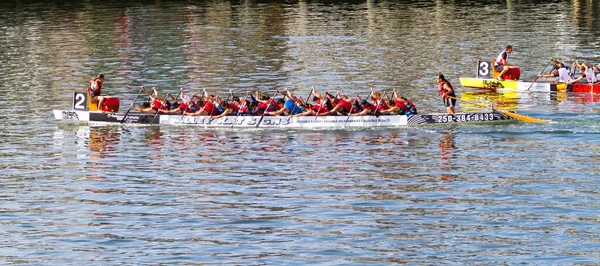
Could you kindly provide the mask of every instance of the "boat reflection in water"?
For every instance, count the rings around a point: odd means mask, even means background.
[[[452,169],[452,165],[451,160],[453,157],[453,151],[455,147],[454,138],[454,134],[450,132],[443,135],[438,145],[440,149],[440,170],[442,171],[441,178],[444,181],[451,181],[455,179],[457,175],[451,173]]]
[[[120,132],[110,129],[102,128],[102,129],[91,127],[89,133],[89,150],[96,153],[90,153],[89,158],[99,158],[114,157],[115,148],[118,144],[120,140]]]
[[[464,101],[469,101],[486,105],[500,109],[505,110],[517,110],[520,97],[519,93],[515,91],[464,91],[460,93],[460,99]],[[477,106],[464,102],[461,106],[461,110],[465,112],[469,112],[479,110],[481,110],[481,107]]]

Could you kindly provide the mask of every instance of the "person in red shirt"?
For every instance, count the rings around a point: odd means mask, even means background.
[[[207,116],[211,116],[220,115],[221,113],[210,100],[205,101],[199,100],[195,103],[201,108],[197,111],[193,112],[184,112],[185,115],[196,116],[200,116],[204,115]]]
[[[148,113],[155,113],[159,111],[160,110],[169,110],[168,105],[169,105],[167,100],[160,96],[160,95],[155,87],[153,87],[154,96],[147,90],[146,90],[144,86],[141,86],[142,90],[150,97],[151,101],[149,105],[143,104],[142,107],[135,106],[134,102],[133,104],[132,102],[132,107],[141,112]]]
[[[455,91],[453,87],[450,83],[450,82],[445,79],[444,75],[440,73],[437,77],[436,80],[438,82],[439,90],[439,94],[442,95],[442,98],[446,107],[448,115],[449,114],[455,114],[456,96]]]
[[[171,105],[171,109],[169,110],[160,109],[159,112],[162,114],[182,114],[186,112],[190,112],[192,113],[198,110],[200,110],[200,106],[195,102],[191,100],[192,99],[188,96],[184,96],[183,98],[182,96],[182,101],[177,103],[177,102]],[[181,89],[181,95],[183,95],[183,89]],[[174,101],[177,100],[171,96],[173,95],[168,95],[172,97]]]
[[[313,96],[313,101],[316,103],[310,106],[306,111],[295,115],[291,115],[294,117],[303,116],[308,116],[315,115],[327,112],[328,110],[327,103],[319,98],[315,96],[314,98]]]
[[[260,96],[260,92],[256,90],[256,98],[255,98],[258,103],[258,104],[255,109],[257,115],[262,115],[264,111],[265,112],[275,112],[279,110],[279,105],[276,101],[276,100],[266,95],[261,97]],[[277,94],[279,93],[278,91]]]
[[[233,109],[234,111],[232,114],[236,115],[247,114],[250,112],[249,104],[250,104],[246,97],[242,99],[238,98],[240,97],[233,97],[233,102],[229,104],[229,107]]]
[[[388,100],[391,103],[389,104],[390,108],[381,111],[382,114],[390,113],[389,114],[395,113],[401,115],[412,115],[417,114],[417,110],[415,105],[409,100],[403,97],[399,96],[396,89],[394,87],[393,91],[395,99],[396,100],[390,99],[392,98],[387,95],[387,92],[385,95]]]
[[[350,114],[350,116],[356,116],[375,115],[376,113],[376,106],[370,103],[365,99],[364,99],[359,102],[359,106],[361,109],[361,111],[357,113]]]
[[[375,92],[373,87],[371,87],[371,96],[373,103],[377,108],[378,111],[389,109],[389,107],[388,105],[383,98],[383,95],[379,92]]]
[[[104,80],[104,74],[98,74],[96,77],[91,79],[89,84],[88,87],[88,92],[90,96],[91,103],[97,104],[98,106],[98,110],[101,110],[101,106],[103,105],[105,98],[106,97],[101,96],[102,84]]]
[[[326,112],[319,114],[319,116],[335,115],[339,114],[343,115],[347,115],[350,113],[356,113],[356,109],[352,107],[354,106],[355,101],[354,99],[350,99],[346,97],[341,97],[339,92],[337,93],[335,97],[327,92],[326,91],[326,95],[327,95],[330,102],[335,103],[335,106],[330,110]]]

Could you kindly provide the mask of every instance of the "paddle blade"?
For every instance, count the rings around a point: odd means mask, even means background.
[[[499,110],[495,110],[505,115],[513,118],[519,120],[530,123],[546,123],[547,121],[531,117],[514,113],[506,111]]]

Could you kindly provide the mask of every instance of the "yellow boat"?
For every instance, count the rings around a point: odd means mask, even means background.
[[[506,80],[498,80],[496,79],[499,74],[493,67],[493,59],[491,63],[479,60],[478,65],[477,78],[459,78],[461,86],[465,87],[482,89],[495,90],[499,89],[512,91],[525,92],[529,91],[544,92],[555,92],[567,90],[567,85],[563,83],[558,83],[554,81],[541,80],[541,81],[519,81],[520,73],[520,68],[512,68],[504,76]]]

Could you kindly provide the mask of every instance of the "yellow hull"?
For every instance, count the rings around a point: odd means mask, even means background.
[[[545,81],[531,82],[522,81],[510,80],[499,81],[495,79],[467,78],[459,78],[461,86],[465,87],[482,89],[495,90],[500,89],[504,90],[524,92],[531,91],[547,92],[558,91],[565,91],[567,87],[564,83],[549,82]]]

